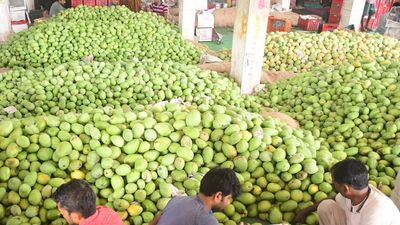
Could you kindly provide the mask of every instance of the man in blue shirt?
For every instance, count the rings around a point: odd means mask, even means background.
[[[200,191],[198,195],[194,197],[181,196],[172,198],[161,214],[156,216],[150,224],[151,225],[218,225],[218,222],[212,214],[213,211],[219,211],[231,203],[232,199],[236,198],[241,192],[241,187],[234,171],[226,168],[218,168],[211,169],[203,178],[200,185]]]
[[[54,16],[60,12],[66,9],[64,7],[66,1],[64,0],[57,0],[59,1],[55,1],[52,5],[50,9],[49,14],[50,17]]]
[[[390,9],[388,12],[382,15],[381,16],[379,22],[378,28],[377,28],[376,32],[381,33],[379,34],[384,35],[387,29],[386,24],[387,26],[387,19],[389,15],[390,11]],[[400,2],[395,2],[394,4],[393,2],[392,8],[395,7],[400,7]]]

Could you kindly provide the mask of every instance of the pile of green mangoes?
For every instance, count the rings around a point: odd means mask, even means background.
[[[233,79],[213,71],[203,71],[194,66],[189,66],[171,62],[140,61],[134,62],[85,62],[76,61],[58,65],[53,65],[42,68],[14,68],[6,73],[0,74],[0,87],[1,91],[0,100],[0,114],[5,114],[4,108],[12,106],[18,110],[10,116],[18,117],[50,113],[54,115],[61,112],[79,112],[86,107],[96,108],[109,105],[116,108],[125,105],[133,107],[137,104],[160,104],[166,100],[176,99],[198,105],[205,103],[212,105],[216,104],[250,108],[256,110],[260,108],[258,101],[252,101],[256,96],[241,96],[239,87]]]
[[[223,48],[218,51],[218,56],[221,60],[230,61],[231,59],[231,49]]]
[[[265,46],[264,61],[263,70],[280,71],[306,72],[317,66],[338,65],[345,61],[354,61],[367,59],[376,60],[387,59],[400,60],[400,42],[396,39],[380,35],[376,33],[350,32],[339,30],[332,32],[313,33],[297,32],[288,32],[290,33],[278,32],[268,33]],[[230,60],[231,54],[229,50],[223,49],[219,55],[224,60]]]
[[[158,61],[174,61],[186,64],[198,64],[200,57],[200,51],[192,44],[182,39],[178,29],[166,21],[161,17],[154,14],[145,12],[133,13],[127,8],[122,6],[114,7],[94,7],[81,6],[65,10],[55,17],[31,27],[27,30],[19,33],[0,46],[0,67],[38,67],[83,59],[92,54],[95,60],[111,62],[136,59],[154,59]]]
[[[395,176],[400,167],[400,65],[398,61],[367,61],[351,64],[347,63],[335,68],[320,68],[307,73],[300,74],[287,80],[282,81],[272,85],[268,85],[266,90],[259,95],[270,102],[273,109],[282,112],[287,112],[300,122],[302,128],[312,131],[314,137],[322,139],[321,149],[328,153],[317,161],[321,163],[328,158],[343,155],[338,158],[356,157],[365,163],[368,167],[371,180],[383,184],[382,189],[384,193],[389,194],[394,185]]]
[[[91,183],[98,197],[98,203],[114,208],[123,219],[131,224],[141,224],[150,222],[154,215],[165,207],[169,200],[176,192],[171,189],[171,185],[191,196],[196,195],[203,175],[212,167],[219,166],[233,169],[237,174],[243,189],[243,194],[222,212],[214,213],[221,224],[235,224],[247,217],[257,217],[268,220],[273,223],[279,223],[283,220],[292,221],[295,211],[333,194],[330,173],[326,172],[328,164],[338,160],[334,158],[326,164],[320,164],[316,159],[326,153],[319,151],[319,141],[315,140],[310,131],[292,128],[272,118],[263,119],[259,114],[250,113],[237,108],[214,105],[187,106],[176,103],[167,103],[166,105],[144,106],[138,105],[131,111],[127,106],[117,110],[110,107],[99,109],[87,108],[78,114],[70,112],[60,116],[48,115],[18,119],[6,119],[0,122],[0,223],[9,225],[20,224],[66,224],[61,218],[51,194],[62,184],[72,178],[84,179]],[[316,221],[314,213],[307,220]]]
[[[0,192],[0,224],[66,224],[50,195],[62,184],[72,178],[84,179],[91,183],[98,197],[97,203],[114,208],[125,222],[131,224],[147,224],[155,214],[164,208],[172,196],[183,192],[191,196],[197,195],[202,177],[211,167],[220,166],[235,169],[244,193],[221,212],[214,213],[220,224],[233,225],[248,217],[256,217],[274,223],[293,220],[295,212],[334,194],[329,168],[335,163],[349,157],[358,158],[368,166],[372,185],[380,185],[383,193],[390,194],[400,164],[400,41],[376,34],[356,33],[343,31],[325,32],[320,34],[302,33],[271,33],[267,36],[263,69],[270,70],[303,72],[297,76],[266,86],[266,90],[255,96],[241,96],[239,87],[232,79],[215,72],[201,70],[188,64],[198,64],[200,52],[196,47],[182,39],[177,28],[167,23],[163,18],[150,13],[133,13],[124,7],[80,7],[63,11],[59,15],[18,34],[0,46],[0,66],[14,67],[10,71],[0,74]],[[268,106],[271,110],[287,113],[300,122],[302,129],[294,129],[272,118],[263,118],[257,113],[262,106]],[[307,217],[307,224],[317,224],[318,218],[314,212]],[[229,60],[230,53],[225,50],[220,55]]]

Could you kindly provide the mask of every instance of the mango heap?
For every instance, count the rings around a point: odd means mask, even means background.
[[[38,67],[78,60],[81,60],[91,54],[95,60],[112,62],[124,60],[141,59],[154,59],[158,61],[174,61],[186,64],[198,64],[200,57],[200,51],[192,44],[183,40],[177,28],[169,24],[161,17],[151,13],[133,13],[127,8],[122,6],[114,7],[95,7],[79,6],[79,7],[63,11],[56,17],[35,25],[28,30],[17,34],[4,44],[0,45],[0,67]]]
[[[0,74],[0,88],[3,92],[0,96],[0,109],[13,106],[19,111],[10,115],[17,117],[50,113],[54,115],[60,112],[79,112],[87,106],[94,108],[107,106],[120,107],[124,105],[133,107],[137,104],[148,105],[179,98],[183,101],[199,105],[203,103],[238,106],[236,107],[259,109],[259,101],[252,101],[253,96],[241,96],[239,86],[229,77],[210,71],[203,71],[193,66],[188,66],[171,62],[136,61],[138,62],[117,62],[113,63],[103,62],[71,62],[63,64],[31,69],[15,68],[6,73]],[[7,113],[1,110],[0,114]]]
[[[2,224],[63,224],[54,201],[50,198],[53,191],[63,183],[72,178],[85,179],[93,185],[98,197],[98,203],[113,207],[123,219],[133,224],[148,223],[158,211],[163,209],[172,195],[171,184],[190,195],[195,195],[198,191],[201,178],[209,169],[218,165],[234,169],[243,187],[243,194],[221,213],[214,213],[222,224],[237,223],[246,217],[259,217],[277,223],[284,219],[288,221],[292,220],[296,209],[308,206],[315,200],[319,200],[326,197],[332,193],[330,173],[325,172],[326,167],[318,164],[316,160],[320,144],[313,137],[310,131],[291,128],[272,118],[262,119],[260,115],[233,108],[216,105],[210,107],[204,103],[197,107],[180,105],[176,103],[168,103],[164,106],[145,106],[137,105],[133,112],[127,108],[116,110],[106,106],[103,110],[87,108],[78,114],[68,113],[58,116],[49,115],[16,119],[6,119],[0,122],[0,218]]]
[[[200,52],[193,46],[183,41],[175,27],[168,25],[162,18],[146,13],[132,13],[124,7],[99,8],[80,7],[65,11],[58,16],[17,35],[7,43],[0,46],[0,65],[15,68],[0,75],[0,224],[65,224],[50,196],[58,186],[72,178],[85,179],[92,184],[97,195],[97,203],[113,207],[127,224],[146,224],[164,207],[175,193],[172,185],[191,196],[197,193],[202,176],[213,166],[223,166],[235,170],[243,188],[243,194],[222,212],[216,212],[215,216],[222,225],[236,224],[248,217],[255,217],[275,223],[293,220],[296,211],[334,194],[329,169],[335,162],[350,157],[358,158],[368,166],[372,185],[381,185],[384,193],[389,194],[400,165],[400,86],[399,41],[375,34],[351,33],[339,31],[316,34],[288,33],[273,33],[268,36],[264,68],[270,70],[311,71],[272,85],[257,96],[242,96],[236,83],[220,74],[173,62],[178,61],[184,64],[197,64]],[[256,112],[262,106],[270,106],[272,110],[288,113],[300,122],[303,129],[293,129],[272,118],[262,119]],[[307,224],[317,224],[318,218],[315,213],[307,217]],[[90,54],[94,56],[94,62],[76,62]],[[10,106],[16,107],[17,112],[5,115]]]
[[[330,161],[332,157],[343,160],[347,157],[356,157],[365,163],[369,168],[370,180],[383,184],[382,189],[386,194],[390,194],[390,188],[393,188],[395,176],[400,166],[399,158],[400,154],[400,66],[399,62],[383,60],[384,61],[365,61],[361,63],[347,64],[334,68],[320,68],[268,86],[266,91],[259,95],[270,102],[273,109],[290,114],[301,123],[302,128],[312,131],[313,136],[321,140],[321,156],[318,160],[319,163],[325,163],[332,165]]]
[[[292,32],[287,33],[279,32],[268,33],[265,46],[264,61],[263,69],[273,71],[282,71],[305,72],[309,71],[317,66],[340,65],[342,62],[368,59],[373,60],[380,60],[384,59],[391,60],[400,60],[400,42],[396,39],[380,35],[376,33],[352,32],[340,31],[316,33]],[[224,49],[220,51],[220,57],[225,60],[230,60],[231,54],[229,50]]]

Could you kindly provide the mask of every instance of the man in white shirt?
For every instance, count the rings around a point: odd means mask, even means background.
[[[394,189],[393,189],[391,194],[391,198],[396,206],[400,211],[400,171],[399,171],[396,178]]]
[[[353,159],[347,159],[334,165],[331,169],[333,183],[338,194],[333,198],[326,199],[316,203],[312,206],[300,211],[295,218],[295,222],[303,222],[306,216],[313,211],[317,210],[320,225],[400,225],[400,212],[391,200],[391,199],[374,187],[368,184],[368,173],[366,168],[360,161]]]

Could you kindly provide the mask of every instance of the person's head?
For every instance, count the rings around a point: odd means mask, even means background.
[[[202,179],[200,186],[200,193],[210,198],[212,202],[212,210],[222,210],[226,205],[230,204],[232,200],[239,196],[241,192],[241,187],[238,179],[234,171],[226,168],[216,167],[207,172]]]
[[[93,215],[96,211],[96,195],[91,187],[86,181],[77,179],[72,179],[72,180],[62,185],[54,192],[53,197],[57,204],[59,210],[62,215],[67,222],[72,225],[77,225],[80,221]]]
[[[65,5],[66,1],[67,0],[58,0],[58,1],[61,5]]]
[[[160,5],[162,2],[162,0],[154,0],[154,2],[156,5]]]
[[[347,159],[337,163],[331,168],[331,172],[334,185],[336,190],[345,197],[349,198],[356,192],[364,189],[368,187],[368,173],[366,168],[364,164],[360,161],[353,159]]]

